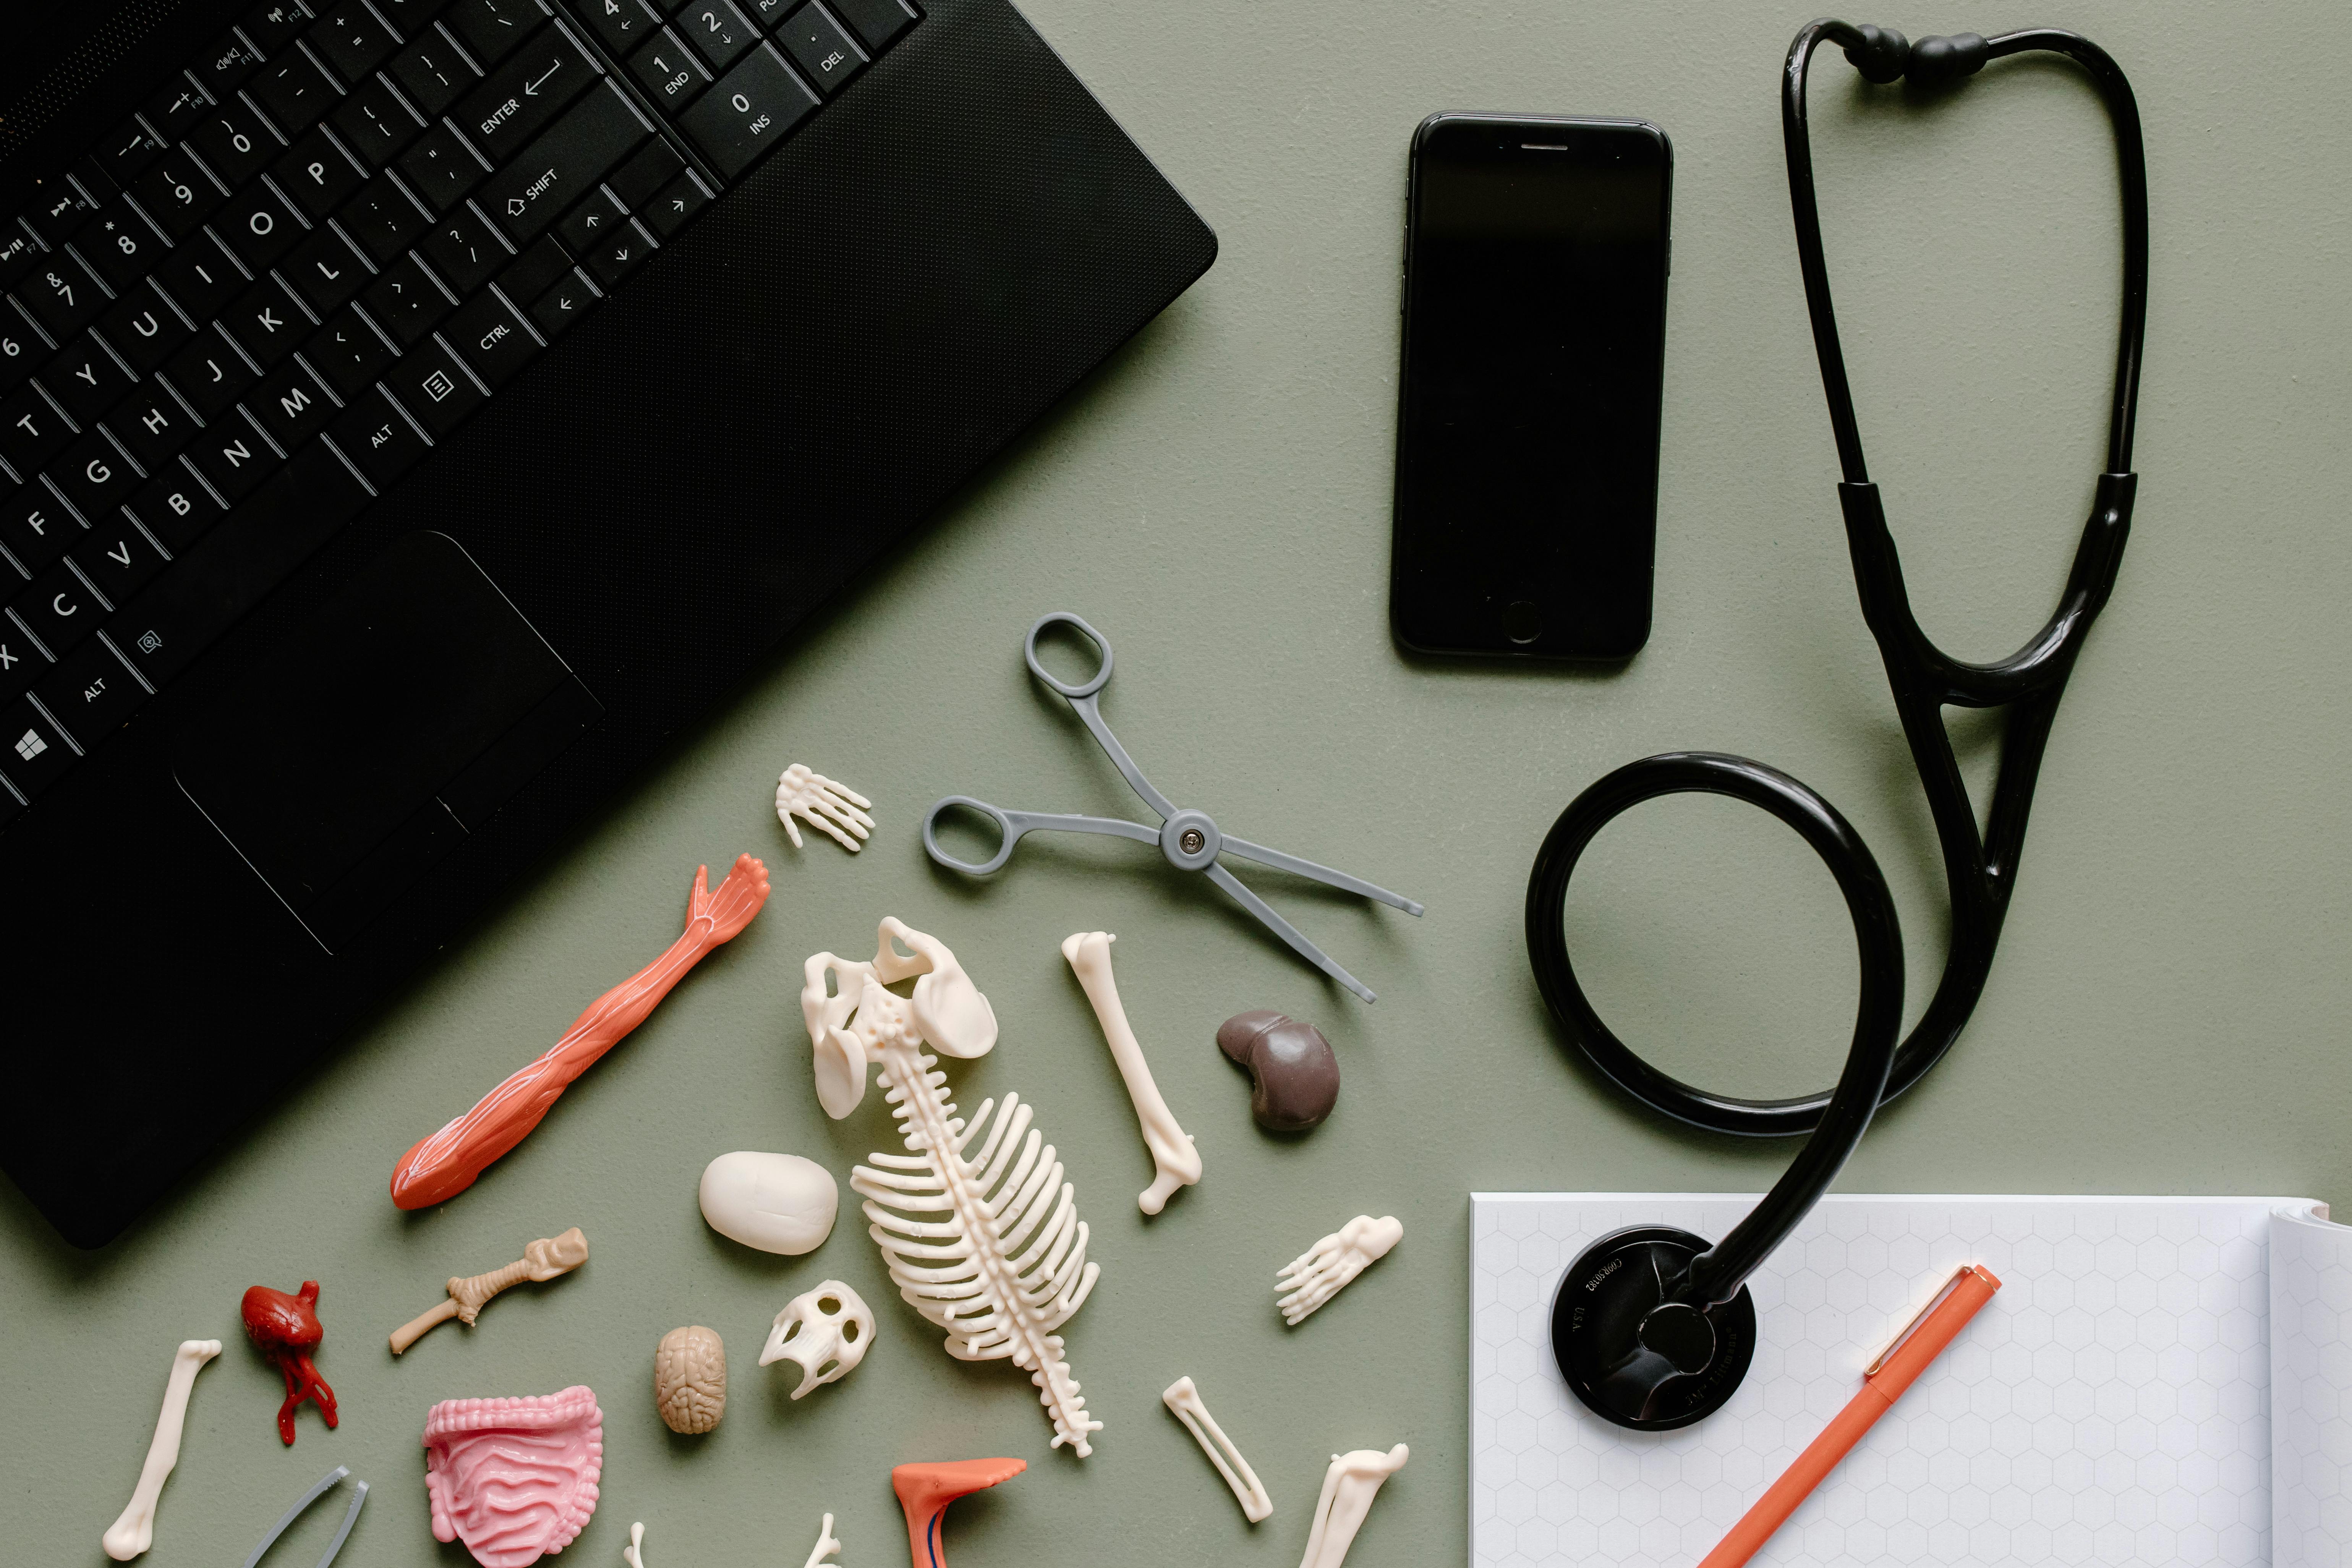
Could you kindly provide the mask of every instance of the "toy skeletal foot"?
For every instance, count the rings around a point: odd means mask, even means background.
[[[151,1445],[132,1496],[116,1521],[102,1534],[101,1544],[109,1557],[125,1563],[145,1552],[152,1544],[154,1518],[163,1485],[176,1465],[183,1435],[186,1406],[197,1372],[221,1352],[222,1343],[216,1340],[183,1342],[176,1351]]]
[[[858,852],[876,823],[866,810],[873,803],[846,786],[796,763],[791,764],[780,777],[775,797],[775,811],[796,849],[803,844],[793,819],[796,816],[853,853]]]
[[[490,1299],[511,1285],[526,1279],[541,1283],[569,1272],[586,1261],[588,1250],[583,1233],[576,1226],[555,1237],[534,1240],[526,1249],[523,1258],[497,1270],[464,1279],[453,1277],[446,1283],[447,1298],[389,1335],[391,1352],[400,1354],[430,1329],[455,1317],[470,1328]]]
[[[941,1544],[941,1523],[948,1505],[958,1498],[995,1486],[1025,1471],[1026,1462],[1017,1458],[999,1458],[956,1461],[915,1463],[898,1466],[892,1471],[892,1484],[907,1519],[912,1568],[946,1568]]]
[[[1386,1255],[1402,1238],[1402,1226],[1395,1217],[1360,1215],[1349,1222],[1340,1231],[1325,1237],[1277,1274],[1277,1288],[1288,1291],[1276,1303],[1289,1325],[1296,1326],[1360,1274],[1366,1267]]]
[[[1177,1188],[1199,1182],[1203,1163],[1192,1137],[1184,1132],[1160,1094],[1122,1006],[1111,972],[1109,946],[1116,937],[1097,931],[1073,934],[1061,944],[1061,951],[1079,980],[1092,1005],[1129,1094],[1158,1175],[1137,1199],[1144,1215],[1158,1215]]]
[[[1233,1492],[1250,1523],[1261,1522],[1273,1510],[1269,1496],[1250,1465],[1208,1411],[1191,1376],[1182,1377],[1162,1393],[1163,1402],[1185,1425]]]
[[[1334,1456],[1324,1481],[1301,1568],[1339,1568],[1385,1479],[1406,1466],[1410,1449],[1402,1442],[1384,1454],[1369,1448]]]
[[[803,1564],[803,1568],[818,1568],[824,1560],[839,1552],[843,1544],[833,1533],[834,1515],[828,1512],[824,1515],[819,1537]]]

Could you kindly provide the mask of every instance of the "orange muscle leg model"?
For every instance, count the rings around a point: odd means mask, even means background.
[[[763,862],[742,854],[715,893],[708,888],[707,866],[697,868],[684,932],[658,960],[596,999],[547,1053],[512,1075],[462,1115],[413,1146],[395,1166],[389,1187],[396,1206],[408,1211],[440,1203],[469,1187],[484,1170],[528,1135],[571,1083],[641,1024],[675,984],[708,953],[740,933],[762,907],[771,889]]]

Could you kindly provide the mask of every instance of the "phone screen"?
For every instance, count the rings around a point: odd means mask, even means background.
[[[1414,138],[1409,183],[1402,376],[1391,579],[1391,621],[1399,640],[1420,651],[1592,659],[1630,658],[1645,641],[1650,626],[1664,324],[1671,149],[1664,133],[1643,121],[1435,115]]]

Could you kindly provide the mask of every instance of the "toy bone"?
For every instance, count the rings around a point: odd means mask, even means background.
[[[1296,1326],[1356,1278],[1367,1266],[1385,1256],[1402,1238],[1402,1226],[1394,1216],[1358,1215],[1338,1232],[1325,1237],[1277,1273],[1277,1289],[1288,1290],[1276,1303],[1289,1325]]]
[[[803,1564],[803,1568],[817,1568],[824,1560],[839,1552],[842,1549],[842,1542],[833,1534],[835,1515],[827,1511],[823,1517],[819,1537]]]
[[[949,1334],[943,1348],[959,1360],[1008,1359],[1029,1374],[1055,1426],[1054,1447],[1068,1444],[1079,1458],[1091,1454],[1089,1434],[1103,1426],[1087,1412],[1055,1331],[1080,1309],[1099,1276],[1099,1266],[1086,1259],[1089,1228],[1076,1216],[1074,1186],[1016,1093],[984,1101],[968,1122],[958,1114],[925,1044],[949,1055],[971,1058],[993,1047],[997,1030],[992,1010],[945,945],[890,917],[881,922],[877,959],[867,965],[820,952],[807,960],[802,1005],[814,1051],[818,1095],[831,1117],[844,1118],[863,1096],[866,1065],[879,1064],[908,1155],[876,1153],[850,1177],[901,1298]],[[883,986],[917,975],[911,996],[901,998]],[[894,939],[913,951],[910,958],[895,951]],[[965,1152],[986,1131],[977,1152]]]
[[[1322,1487],[1301,1568],[1339,1568],[1385,1479],[1405,1467],[1410,1448],[1401,1442],[1384,1454],[1375,1450],[1357,1450],[1333,1457]]]
[[[162,1488],[176,1465],[183,1436],[186,1406],[197,1372],[221,1352],[222,1345],[218,1340],[184,1341],[176,1350],[151,1445],[131,1498],[114,1523],[102,1534],[101,1544],[109,1558],[127,1563],[145,1552],[152,1545],[154,1519]]]
[[[1203,1163],[1192,1137],[1184,1132],[1157,1088],[1148,1062],[1126,1016],[1111,971],[1109,946],[1115,936],[1097,931],[1073,934],[1061,944],[1061,952],[1076,973],[1091,1004],[1132,1101],[1146,1145],[1156,1165],[1156,1179],[1137,1198],[1140,1211],[1150,1216],[1161,1212],[1169,1197],[1179,1188],[1200,1181]]]
[[[867,809],[873,803],[853,790],[795,762],[780,777],[775,796],[775,811],[796,849],[803,844],[793,819],[796,816],[853,853],[858,852],[876,823]]]
[[[526,1279],[543,1283],[571,1271],[587,1260],[588,1249],[583,1232],[575,1226],[554,1237],[536,1239],[528,1246],[523,1258],[497,1270],[464,1279],[453,1277],[446,1283],[447,1298],[389,1335],[390,1350],[399,1355],[430,1329],[454,1317],[470,1328],[488,1300],[509,1286]]]
[[[1250,1523],[1263,1521],[1273,1511],[1270,1498],[1253,1468],[1210,1413],[1190,1375],[1181,1377],[1162,1393],[1163,1402],[1190,1431],[1233,1492]]]
[[[816,1388],[841,1379],[861,1363],[874,1339],[875,1320],[869,1308],[854,1289],[838,1279],[827,1279],[790,1300],[777,1315],[758,1363],[762,1366],[791,1359],[802,1373],[790,1398],[797,1400]]]
[[[411,1147],[395,1166],[390,1184],[393,1200],[404,1211],[430,1206],[467,1190],[484,1170],[527,1137],[572,1083],[640,1026],[681,978],[711,952],[741,932],[763,905],[771,888],[763,863],[749,854],[740,856],[716,892],[709,889],[707,867],[698,867],[683,932],[661,957],[593,1002],[547,1052],[507,1079],[467,1111]]]

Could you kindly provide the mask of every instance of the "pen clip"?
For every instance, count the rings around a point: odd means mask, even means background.
[[[1895,1334],[1864,1371],[1865,1380],[1877,1374],[1907,1340],[1933,1312],[1975,1268],[1975,1265],[1962,1265],[1934,1295]]]

